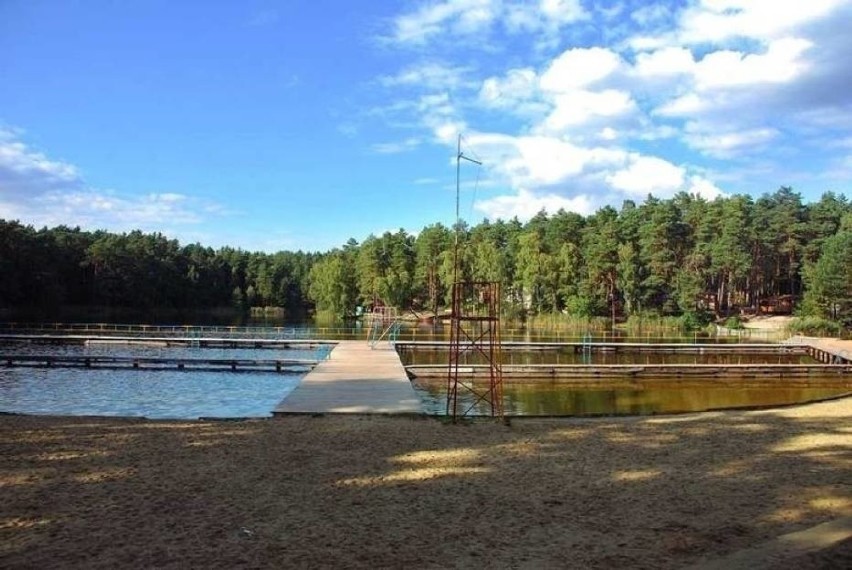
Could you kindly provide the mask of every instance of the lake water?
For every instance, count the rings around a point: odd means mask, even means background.
[[[507,416],[594,416],[666,414],[749,407],[777,406],[809,402],[840,396],[852,392],[852,387],[839,384],[836,378],[826,378],[823,385],[815,378],[816,385],[807,387],[785,387],[782,380],[775,386],[745,380],[741,382],[721,384],[712,380],[677,384],[648,381],[627,383],[611,380],[583,386],[554,384],[545,381],[538,383],[504,383],[504,409]],[[414,385],[423,402],[424,409],[428,414],[443,415],[446,409],[446,382],[423,383],[415,381]],[[459,411],[470,408],[476,398],[469,392],[459,390]],[[486,415],[490,413],[487,403],[481,402],[471,410],[471,415]],[[481,393],[485,391],[486,386],[480,385],[475,388]]]
[[[88,415],[194,419],[200,417],[269,417],[278,403],[298,385],[305,373],[157,370],[141,369],[17,368],[0,366],[0,411],[31,414]],[[297,349],[247,349],[165,348],[134,345],[99,345],[87,346],[75,344],[48,345],[24,343],[0,344],[0,352],[27,355],[86,356],[127,356],[144,358],[318,359],[324,356],[324,351]]]
[[[300,383],[303,373],[156,370],[142,369],[17,368],[0,366],[0,411],[35,414],[125,416],[142,416],[152,418],[245,417],[269,417],[276,405]],[[590,383],[582,386],[553,384],[547,380],[504,384],[504,406],[508,415],[577,416],[674,413],[737,407],[783,405],[823,399],[848,393],[852,386],[835,376],[822,379],[811,377],[808,387],[786,385],[782,379],[772,383],[745,380],[720,382],[709,379],[676,384],[648,380],[627,382],[615,379]],[[7,343],[0,346],[0,353],[67,356],[121,356],[153,358],[318,359],[324,356],[322,351],[288,348],[261,349],[171,348],[134,345],[104,345]],[[602,363],[716,363],[815,363],[809,356],[790,354],[756,355],[612,353],[579,354],[559,351],[504,351],[504,361],[516,364],[562,363],[567,364]],[[437,380],[428,382],[414,381],[415,391],[421,396],[425,413],[444,414],[446,381]],[[405,363],[446,363],[446,352],[407,350],[401,354]],[[462,402],[472,402],[474,397],[461,394]],[[483,405],[475,412],[488,413]]]

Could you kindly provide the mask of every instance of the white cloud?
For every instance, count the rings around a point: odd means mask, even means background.
[[[650,193],[662,197],[671,195],[684,186],[685,170],[661,158],[649,156],[631,155],[629,166],[605,177],[606,181],[614,188],[636,196],[643,197]]]
[[[30,148],[18,138],[18,133],[11,130],[0,129],[0,197],[6,200],[22,199],[47,192],[57,188],[78,188],[81,184],[80,173],[75,166],[66,162],[49,159],[46,155]]]
[[[439,90],[456,89],[462,87],[469,87],[476,84],[465,77],[471,72],[468,68],[443,64],[435,62],[423,62],[407,67],[396,75],[383,77],[379,80],[383,85],[392,87],[399,86],[416,86],[422,88]]]
[[[393,21],[391,36],[385,39],[398,44],[421,46],[443,35],[462,37],[488,33],[498,24],[509,34],[525,33],[536,34],[546,43],[550,43],[556,33],[563,27],[588,17],[579,0],[540,0],[535,3],[517,0],[444,0],[437,2],[423,2],[414,10],[396,17]]]
[[[698,89],[704,90],[721,87],[746,86],[761,83],[785,83],[794,79],[807,69],[807,64],[799,57],[813,45],[810,41],[798,38],[786,38],[771,42],[765,54],[746,54],[741,52],[724,50],[710,53],[700,60],[695,67],[695,79]]]
[[[186,225],[194,225],[202,222],[200,202],[180,194],[170,193],[153,193],[142,196],[121,196],[115,193],[92,190],[70,191],[53,190],[29,200],[21,200],[8,204],[0,204],[0,218],[19,219],[25,223],[50,226],[69,224],[92,229],[96,228],[117,231],[129,231],[135,229],[154,231]]]
[[[99,228],[116,231],[142,230],[159,231],[200,224],[203,220],[203,214],[222,215],[229,213],[216,204],[175,192],[156,192],[138,196],[124,195],[117,192],[94,189],[87,186],[74,165],[48,158],[45,154],[32,150],[19,137],[18,131],[0,130],[0,218],[20,221],[38,226],[75,225],[91,229]]]
[[[599,92],[583,90],[578,90],[568,93],[561,94],[555,98],[555,107],[542,123],[541,129],[545,131],[560,132],[569,127],[586,123],[598,117],[610,118],[622,116],[632,112],[635,108],[635,104],[628,92],[612,89],[607,89]]]
[[[598,118],[613,118],[632,113],[635,109],[635,103],[627,91],[606,87],[605,82],[623,68],[624,64],[618,55],[607,49],[593,48],[589,49],[580,48],[566,50],[548,64],[540,75],[530,67],[510,69],[503,77],[492,76],[484,81],[479,93],[479,100],[488,107],[511,111],[518,116],[531,118],[535,121],[530,130],[543,133],[558,133],[567,128],[591,122]]]
[[[689,183],[686,192],[692,194],[700,196],[708,200],[712,200],[721,196],[726,196],[726,194],[714,184],[705,178],[697,175],[694,175],[689,177]]]
[[[519,189],[516,195],[506,195],[475,202],[474,208],[490,219],[502,219],[506,220],[516,217],[522,221],[527,221],[543,209],[551,213],[555,213],[560,209],[578,213],[582,215],[590,215],[593,211],[592,201],[586,195],[581,195],[570,198],[553,193],[538,194],[525,189]]]
[[[671,16],[671,9],[666,5],[661,3],[657,4],[653,4],[649,3],[635,10],[631,14],[631,19],[641,26],[644,27],[661,22]]]
[[[374,152],[381,154],[395,154],[412,151],[418,147],[421,143],[420,139],[413,137],[411,137],[400,141],[381,143],[376,143],[371,147]]]
[[[589,170],[593,170],[623,163],[626,155],[623,151],[601,147],[585,148],[557,138],[544,136],[529,136],[515,137],[492,134],[475,134],[467,138],[486,157],[486,166],[496,171],[499,175],[508,179],[514,188],[550,186],[561,184]]]
[[[763,40],[770,40],[782,37],[799,28],[815,20],[828,16],[835,10],[847,3],[847,0],[808,0],[804,1],[754,0],[701,0],[698,4],[687,8],[681,15],[679,39],[687,43],[722,42],[734,38],[747,38]]]
[[[689,93],[680,96],[664,104],[653,111],[654,114],[671,117],[678,117],[689,116],[697,114],[701,111],[708,108],[710,105],[708,101],[695,93]]]
[[[466,131],[466,126],[463,122],[449,121],[445,121],[435,125],[433,129],[433,135],[437,141],[446,145],[451,145],[456,143],[458,135]]]
[[[505,77],[490,77],[484,81],[479,93],[480,101],[487,105],[495,107],[509,107],[516,106],[520,103],[531,99],[537,94],[538,77],[535,71],[530,68],[509,70]]]
[[[604,48],[594,47],[592,48],[575,48],[567,50],[551,62],[549,66],[541,76],[540,83],[542,89],[550,92],[561,93],[571,92],[577,89],[589,86],[610,76],[618,70],[622,63],[620,57],[615,52]]]
[[[483,77],[477,84],[430,100],[419,104],[420,119],[438,142],[454,146],[458,132],[465,132],[485,161],[491,186],[504,186],[514,192],[488,204],[493,208],[520,207],[519,198],[594,196],[614,204],[625,197],[670,196],[681,190],[713,198],[723,192],[716,184],[725,179],[727,172],[708,174],[707,158],[737,161],[738,187],[746,190],[755,165],[780,176],[801,170],[801,166],[787,168],[789,159],[807,161],[790,150],[844,135],[850,113],[848,52],[852,44],[839,16],[852,15],[852,1],[816,0],[812,6],[758,0],[693,0],[685,6],[660,2],[613,3],[613,10],[586,3],[588,11],[572,11],[560,25],[560,49],[542,50],[533,36],[544,29],[540,5],[496,1],[487,3],[492,17],[480,23],[501,51],[477,58],[465,77]],[[436,34],[459,34],[455,24],[447,20]],[[585,20],[590,20],[598,32],[590,42]],[[512,34],[529,34],[530,43],[518,42]],[[460,2],[438,2],[430,7],[461,6]],[[831,135],[819,134],[820,128],[833,130]],[[467,128],[488,131],[473,134]]]
[[[667,76],[690,73],[695,68],[695,62],[691,50],[681,47],[667,47],[648,53],[641,53],[637,55],[635,68],[635,72],[641,77],[650,77]]]
[[[738,151],[747,148],[753,151],[761,146],[778,137],[781,133],[775,128],[757,128],[745,130],[733,130],[725,131],[723,125],[711,125],[708,132],[702,125],[695,123],[687,123],[684,141],[690,146],[707,155],[719,158],[729,158],[736,155]]]
[[[490,0],[447,0],[436,3],[424,3],[414,11],[395,18],[392,39],[400,43],[423,44],[435,36],[448,31],[459,34],[466,34],[475,33],[489,27],[496,17],[498,2]]]

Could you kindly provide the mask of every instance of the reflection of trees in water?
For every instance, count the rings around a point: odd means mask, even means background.
[[[504,383],[504,404],[507,415],[530,416],[589,416],[666,414],[721,409],[786,405],[832,398],[848,392],[847,388],[835,386],[782,388],[742,383],[735,386],[724,386],[696,383],[681,385],[645,383],[640,386],[636,384],[610,383],[608,387],[583,387],[555,384],[543,380],[539,384],[525,383]],[[443,414],[444,408],[445,386],[440,382],[414,383],[423,400],[424,408],[428,413]],[[466,406],[473,404],[473,398],[462,395],[459,400]],[[483,407],[479,412],[488,416],[489,411]]]

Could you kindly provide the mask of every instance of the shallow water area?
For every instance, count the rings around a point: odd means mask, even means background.
[[[669,383],[649,381],[628,383],[611,380],[582,386],[552,384],[544,380],[540,383],[523,383],[503,384],[505,415],[516,416],[576,416],[580,417],[601,416],[672,414],[724,409],[769,407],[805,403],[838,397],[852,393],[852,388],[840,384],[834,379],[826,379],[826,383],[809,386],[784,386],[782,381],[776,386],[769,386],[764,382],[750,382],[746,380],[736,383],[722,384],[708,378],[705,382],[695,381],[673,385]],[[415,390],[422,399],[425,413],[435,415],[446,414],[446,384],[414,381]],[[490,415],[490,408],[487,401],[476,402],[477,398],[472,392],[460,389],[458,414]],[[472,386],[480,395],[487,390],[487,384],[477,383]]]

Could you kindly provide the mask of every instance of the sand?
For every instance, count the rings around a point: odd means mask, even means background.
[[[719,558],[852,514],[852,398],[841,400],[769,411],[732,411],[655,418],[515,420],[508,426],[488,421],[454,425],[430,419],[351,416],[300,416],[240,422],[185,422],[0,415],[0,568],[235,568],[622,568],[674,568]],[[762,565],[798,569],[852,567],[852,544],[848,539],[835,547]]]

